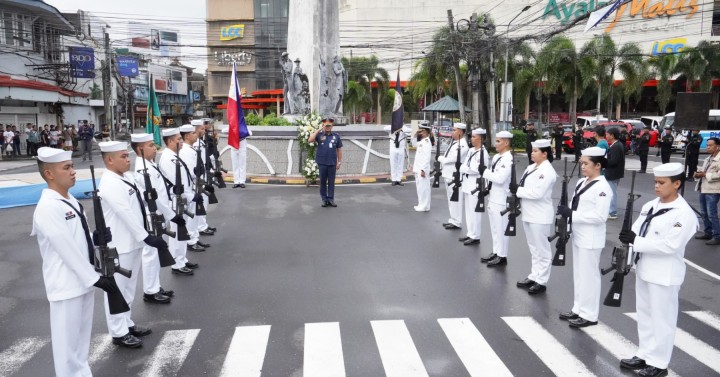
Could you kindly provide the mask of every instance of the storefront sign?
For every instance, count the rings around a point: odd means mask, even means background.
[[[244,33],[245,25],[243,24],[237,24],[221,28],[221,32],[220,41],[228,41],[244,37]]]
[[[138,58],[131,56],[116,56],[118,71],[120,76],[129,77],[134,77],[138,76],[139,71],[138,66]]]
[[[215,51],[214,53],[215,61],[218,66],[223,66],[230,65],[234,62],[239,66],[249,65],[251,63],[253,55],[246,51],[242,50],[240,51],[231,52],[225,51]]]
[[[94,78],[95,74],[94,70],[95,66],[94,61],[94,49],[86,47],[69,47],[69,53],[70,75],[75,78]]]
[[[687,42],[687,38],[675,38],[668,40],[655,42],[653,45],[651,54],[654,56],[662,54],[677,53],[681,51],[686,46]]]

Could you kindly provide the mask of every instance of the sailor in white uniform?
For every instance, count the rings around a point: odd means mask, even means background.
[[[115,278],[118,286],[128,305],[132,308],[137,285],[137,279],[140,274],[142,248],[146,245],[156,248],[167,247],[166,242],[160,237],[148,234],[147,217],[141,195],[130,171],[130,161],[127,142],[109,141],[99,143],[105,169],[98,187],[98,194],[102,200],[104,217],[107,225],[113,232],[113,240],[107,244],[117,250],[120,266],[133,271],[130,278],[117,274]],[[136,326],[131,317],[132,310],[119,314],[110,314],[106,293],[105,298],[105,309],[108,328],[114,344],[130,348],[140,347],[143,342],[138,338],[151,334],[151,329]]]
[[[199,148],[203,169],[206,169],[207,163],[206,148],[204,138],[206,130],[206,126],[204,121],[200,119],[190,121],[195,128],[195,131],[197,135],[197,139],[192,146],[197,151]],[[214,227],[210,227],[207,222],[207,215],[198,215],[196,218],[199,234],[202,235],[209,236],[214,235],[217,229]],[[207,210],[209,207],[209,196],[206,194],[202,194],[204,206]],[[202,177],[205,181],[206,176],[210,177],[210,172]],[[208,189],[214,190],[211,184]]]
[[[51,337],[55,372],[56,377],[92,376],[88,358],[93,318],[94,298],[93,286],[101,287],[112,285],[117,289],[114,279],[100,277],[94,268],[94,247],[92,243],[86,216],[82,205],[69,193],[69,189],[75,185],[75,172],[72,161],[72,152],[48,147],[38,149],[38,167],[41,175],[48,185],[43,191],[34,213],[32,235],[37,237],[40,251],[43,261],[42,270],[46,293],[50,306]]]
[[[635,256],[636,280],[636,303],[639,346],[634,358],[621,360],[621,366],[630,369],[641,369],[637,375],[648,377],[666,376],[674,345],[678,312],[678,294],[684,280],[686,268],[684,257],[686,245],[698,229],[698,221],[695,213],[679,193],[684,180],[684,166],[679,163],[667,163],[654,168],[656,198],[643,206],[638,218],[634,223],[631,231],[620,231],[620,242],[631,244]]]
[[[405,159],[407,147],[407,141],[408,135],[411,131],[410,127],[405,126],[391,133],[391,126],[389,125],[384,127],[384,130],[389,133],[389,146],[390,166],[392,186],[403,186],[402,180],[405,164]]]
[[[185,170],[190,182],[184,187],[186,192],[190,198],[188,202],[188,208],[195,216],[187,222],[187,228],[190,233],[191,238],[188,242],[187,250],[202,252],[211,245],[200,241],[198,225],[199,217],[196,213],[197,203],[203,203],[203,197],[201,193],[195,192],[195,169],[197,162],[197,152],[192,146],[197,140],[197,134],[194,126],[190,125],[184,125],[179,128],[182,144],[178,154],[183,165],[181,170]]]
[[[546,291],[546,286],[550,276],[552,253],[548,237],[552,232],[555,215],[552,199],[552,188],[557,178],[557,174],[551,164],[553,156],[550,145],[550,140],[541,139],[532,142],[532,148],[531,157],[534,163],[528,166],[518,184],[517,197],[521,198],[522,212],[522,221],[532,259],[531,271],[527,278],[517,283],[519,288],[527,288],[530,295],[536,295]]]
[[[506,209],[506,204],[509,191],[510,176],[513,156],[511,150],[513,134],[507,131],[501,131],[496,134],[495,146],[497,154],[493,158],[491,163],[482,174],[483,178],[488,179],[489,192],[486,210],[488,216],[493,245],[492,252],[488,257],[481,258],[481,263],[486,263],[489,268],[507,265],[509,238],[505,233],[508,223],[508,214],[501,215],[501,212]]]
[[[462,223],[463,201],[463,196],[459,191],[458,200],[455,202],[450,200],[453,192],[453,175],[456,171],[456,163],[462,164],[466,157],[469,148],[465,137],[466,125],[462,123],[454,123],[453,128],[452,141],[443,156],[440,156],[438,160],[441,164],[442,172],[442,176],[445,181],[446,192],[450,216],[447,222],[442,224],[445,229],[461,229]],[[460,151],[460,155],[458,157],[458,147]]]
[[[612,198],[612,191],[605,178],[601,173],[607,164],[605,156],[606,150],[599,147],[590,147],[581,151],[582,156],[579,161],[581,173],[586,177],[579,180],[576,185],[570,206],[558,206],[558,211],[561,215],[571,217],[572,231],[574,298],[572,311],[559,314],[560,319],[568,320],[570,326],[577,328],[596,325],[598,320],[601,292],[600,256],[606,243],[606,224],[607,218],[605,214],[609,209]]]
[[[427,122],[423,122],[419,126],[416,136],[416,149],[415,158],[413,164],[413,171],[415,175],[416,190],[418,199],[418,204],[414,207],[415,211],[422,212],[426,212],[430,210],[431,202],[431,184],[430,167],[432,151],[431,132],[431,128]]]
[[[477,180],[481,177],[480,166],[481,158],[485,169],[489,164],[489,158],[487,150],[483,146],[485,139],[486,131],[482,128],[477,128],[471,131],[471,143],[473,147],[467,154],[463,164],[460,168],[460,172],[462,175],[462,191],[466,224],[468,229],[465,237],[458,238],[465,245],[472,245],[480,243],[482,223],[482,212],[476,212],[476,208],[479,200],[479,192],[471,193],[478,187]]]

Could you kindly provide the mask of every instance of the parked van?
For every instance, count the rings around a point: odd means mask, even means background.
[[[650,126],[652,130],[659,130],[660,128],[660,124],[663,118],[664,117],[658,116],[641,116],[640,121],[645,125]]]
[[[708,128],[705,130],[700,130],[700,134],[703,138],[703,141],[700,147],[701,152],[705,152],[708,138],[713,137],[720,137],[720,109],[709,109]],[[675,120],[675,111],[667,114],[663,117],[659,127],[663,128],[667,126],[673,127]]]
[[[599,118],[596,116],[578,116],[576,122],[577,125],[584,129],[593,127],[596,123],[601,122],[605,122],[609,120],[601,115]]]

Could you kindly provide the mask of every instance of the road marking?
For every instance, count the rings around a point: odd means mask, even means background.
[[[25,338],[19,339],[8,348],[0,353],[0,376],[9,376],[16,372],[45,345],[49,343],[49,340],[39,337],[29,337]]]
[[[91,366],[96,364],[106,359],[110,356],[111,352],[111,348],[113,348],[111,336],[106,333],[101,335],[96,335],[92,340],[90,347],[90,354],[88,360]]]
[[[687,264],[701,272],[704,273],[709,276],[716,279],[716,280],[720,280],[720,275],[718,275],[692,262],[685,258],[684,259],[684,260]]]
[[[720,316],[714,313],[707,311],[685,311],[685,313],[713,328],[720,331]]]
[[[530,317],[501,317],[507,324],[545,364],[555,375],[562,376],[595,376],[592,372],[586,368],[584,364],[574,356],[534,319]]]
[[[260,326],[244,326],[236,327],[220,375],[222,377],[259,377],[261,374],[271,327],[270,325],[262,325]]]
[[[342,349],[340,329],[338,322],[330,322],[326,323],[305,323],[304,347],[303,375],[310,377],[342,377],[346,376]]]
[[[201,329],[191,329],[189,330],[171,330],[166,332],[163,336],[150,357],[148,362],[141,376],[151,377],[160,376],[173,376],[177,374],[188,354],[196,338]]]
[[[403,320],[382,320],[380,321],[371,321],[372,327],[385,372],[387,377],[427,377],[428,375],[407,328]]]
[[[444,318],[437,320],[468,372],[472,376],[512,376],[512,374],[473,324],[469,318]]]
[[[592,339],[598,343],[607,351],[620,361],[620,359],[629,358],[636,354],[637,346],[615,330],[604,324],[599,322],[598,325],[582,328],[580,329],[589,335]],[[677,373],[669,369],[668,377],[678,377]]]
[[[691,335],[691,334],[681,329],[677,328],[676,331],[675,342],[675,346],[715,371],[720,373],[720,352],[708,344]],[[626,313],[627,316],[637,321],[637,313]]]

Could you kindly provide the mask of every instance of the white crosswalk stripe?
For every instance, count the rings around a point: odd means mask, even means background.
[[[260,326],[248,326],[236,327],[235,331],[220,374],[221,377],[260,377],[266,352],[271,326],[267,325]]]
[[[716,372],[720,373],[720,351],[719,351],[708,344],[693,336],[688,332],[678,328],[676,331],[675,346],[712,369]],[[626,315],[637,321],[637,317],[636,313],[626,313]]]
[[[112,337],[108,334],[100,334],[93,337],[90,346],[90,352],[88,360],[91,367],[107,359],[109,356],[112,348],[115,347],[112,343]]]
[[[536,321],[530,317],[501,317],[508,325],[545,364],[556,376],[595,376],[592,372],[565,347]]]
[[[189,330],[170,330],[165,333],[150,357],[145,369],[141,375],[146,377],[169,376],[175,376],[183,364],[196,338],[200,331],[199,329],[191,329]]]
[[[477,376],[512,376],[512,374],[473,324],[469,318],[446,318],[442,319],[438,319],[438,322],[470,375],[474,377]]]
[[[696,319],[717,330],[720,331],[720,316],[714,313],[706,311],[685,311],[685,313]]]
[[[50,339],[38,337],[29,337],[20,339],[15,342],[7,349],[0,353],[0,376],[9,376],[15,373],[37,352],[48,343]]]
[[[345,369],[342,348],[339,323],[334,322],[330,323],[309,323],[305,324],[305,333],[303,375],[309,377],[345,377]]]
[[[407,328],[403,320],[385,320],[383,321],[371,321],[371,324],[386,375],[388,377],[427,377],[428,375]]]

